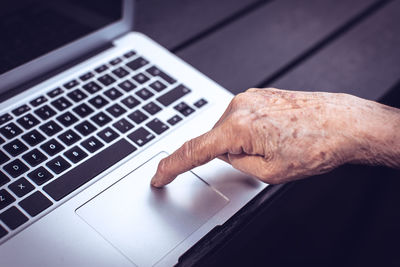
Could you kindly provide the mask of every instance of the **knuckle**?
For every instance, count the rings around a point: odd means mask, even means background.
[[[247,96],[246,97],[246,92],[242,93],[240,93],[233,98],[231,102],[233,107],[237,107],[241,105],[245,102],[246,102]]]
[[[193,167],[198,165],[199,163],[198,157],[197,157],[195,152],[196,148],[196,144],[194,140],[192,139],[193,140],[186,141],[182,146],[182,150],[181,159],[184,160],[188,160],[192,163],[191,164]]]
[[[167,166],[168,166],[166,162],[166,159],[162,159],[159,163],[157,169],[158,173],[163,174],[165,174],[167,171]]]
[[[248,116],[242,112],[236,112],[232,117],[232,123],[235,129],[248,129],[250,121]]]
[[[190,139],[190,141],[186,141],[182,146],[182,158],[187,158],[191,159],[193,155],[192,151],[193,149],[193,143]]]
[[[247,94],[247,92],[251,93],[260,91],[261,90],[263,89],[255,88],[250,88],[245,91]]]

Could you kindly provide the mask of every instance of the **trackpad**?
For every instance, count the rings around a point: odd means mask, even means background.
[[[77,214],[130,260],[140,266],[149,266],[154,264],[197,229],[228,203],[228,199],[209,186],[191,172],[180,175],[174,182],[162,189],[158,189],[150,187],[150,180],[156,169],[160,159],[168,155],[162,152],[137,169],[130,173],[85,204],[76,210]]]

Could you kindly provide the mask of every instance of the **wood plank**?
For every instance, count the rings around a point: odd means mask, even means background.
[[[305,5],[303,1],[278,0],[272,1],[253,12],[205,38],[193,45],[177,53],[181,57],[193,65],[201,71],[234,93],[240,92],[259,83],[319,41],[323,39],[341,25],[376,1],[370,0],[356,0],[352,1],[340,0],[309,0]]]
[[[182,43],[199,33],[206,30],[235,13],[257,2],[267,2],[256,0],[220,0],[216,2],[212,0],[192,1],[170,0],[144,0],[137,1],[136,8],[135,30],[144,33],[161,44],[169,49],[172,49]]]
[[[400,28],[397,26],[400,25],[400,1],[393,1],[384,7],[376,13],[332,43],[295,69],[276,82],[271,84],[276,87],[306,90],[319,90],[335,92],[344,92],[354,94],[361,97],[377,100],[381,96],[400,79]]]

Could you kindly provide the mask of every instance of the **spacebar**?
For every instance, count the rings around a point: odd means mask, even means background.
[[[89,181],[137,149],[125,139],[122,139],[115,143],[76,167],[43,187],[43,190],[51,196],[54,200],[58,201],[60,200],[77,189],[81,186]]]

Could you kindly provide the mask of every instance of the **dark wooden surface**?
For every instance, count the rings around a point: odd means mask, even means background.
[[[198,1],[168,0],[138,0],[136,30],[144,32],[235,94],[241,92],[250,87],[274,86],[294,90],[345,92],[371,99],[383,101],[388,104],[400,107],[400,1],[356,0],[306,0],[300,1],[280,0],[270,1],[242,0]],[[400,255],[397,251],[400,238],[400,216],[398,210],[400,203],[400,172],[389,168],[358,166],[344,166],[328,174],[296,182],[280,197],[264,208],[225,244],[208,257],[199,262],[199,266],[252,265],[291,266],[295,265],[314,266],[400,266]]]

